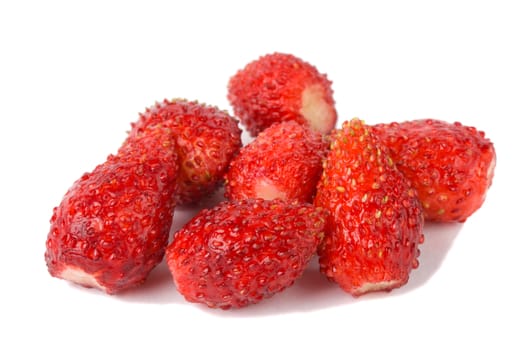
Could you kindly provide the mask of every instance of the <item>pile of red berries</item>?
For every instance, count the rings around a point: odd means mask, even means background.
[[[496,157],[493,143],[473,127],[431,119],[368,125],[359,119],[346,120],[336,129],[337,115],[330,81],[312,65],[292,55],[276,53],[261,57],[237,72],[228,83],[228,95],[235,117],[214,107],[182,99],[166,100],[146,110],[132,126],[129,135],[117,152],[74,183],[54,210],[46,243],[45,258],[50,275],[113,294],[140,285],[165,256],[178,291],[189,301],[226,309],[256,303],[290,286],[300,277],[310,260],[318,254],[321,273],[355,297],[372,291],[391,290],[407,283],[411,270],[418,267],[419,245],[423,243],[424,221],[463,222],[481,206],[493,179]],[[181,204],[202,204],[220,187],[224,186],[224,201],[210,209],[203,209],[170,238],[169,234],[175,207]],[[239,120],[254,139],[242,146]]]

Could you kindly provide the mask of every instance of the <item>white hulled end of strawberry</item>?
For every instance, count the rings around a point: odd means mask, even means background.
[[[311,128],[323,134],[326,134],[332,130],[336,121],[336,114],[334,108],[325,100],[323,87],[319,83],[306,87],[302,93],[302,106],[300,112],[305,119],[309,122]]]
[[[95,288],[99,289],[106,292],[106,288],[99,284],[95,277],[92,275],[87,273],[81,269],[74,267],[66,267],[62,272],[59,277],[65,280],[84,286],[84,287]]]
[[[400,286],[403,282],[400,280],[391,280],[389,281],[385,281],[370,283],[365,283],[360,287],[355,290],[352,294],[359,295],[365,294],[370,292],[383,291],[389,291]]]
[[[261,179],[256,183],[254,185],[254,191],[257,197],[262,198],[268,200],[276,199],[277,198],[286,199],[286,194],[282,191],[269,180],[265,179]]]
[[[488,168],[487,175],[486,177],[490,187],[493,178],[494,176],[494,172],[496,164],[496,158],[494,155],[491,160],[491,162]]]

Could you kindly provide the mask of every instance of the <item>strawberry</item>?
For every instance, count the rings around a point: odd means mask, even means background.
[[[422,228],[423,224],[422,209],[415,192],[402,174],[397,169],[386,147],[382,145],[369,126],[357,119],[342,123],[342,129],[334,132],[330,151],[327,157],[314,201],[315,205],[329,209],[329,229],[318,251],[321,272],[340,285],[343,290],[356,296],[375,291],[397,288],[407,283],[410,271],[418,266],[419,244],[423,242]]]
[[[149,126],[163,123],[171,128],[176,139],[176,150],[178,154],[180,163],[180,170],[178,182],[178,189],[175,195],[178,204],[196,203],[214,191],[220,184],[231,160],[237,153],[242,145],[241,136],[241,131],[236,120],[218,108],[181,99],[175,99],[170,101],[166,100],[146,110],[136,123],[132,124],[132,129],[129,135],[131,139],[145,131]]]
[[[170,129],[159,124],[129,140],[121,147],[116,155],[110,155],[105,162],[97,166],[92,172],[86,173],[72,185],[63,198],[59,206],[54,208],[46,244],[45,258],[49,271],[52,276],[68,280],[87,287],[96,287],[111,295],[142,283],[153,268],[162,260],[167,244],[175,204],[173,194],[176,189],[179,166],[177,153],[175,151],[175,139]]]
[[[465,126],[458,122],[454,123],[430,119],[396,123],[375,125],[373,129],[383,143],[387,145],[398,168],[412,183],[423,206],[424,215],[427,220],[443,222],[463,222],[483,204],[488,189],[492,182],[496,160],[495,147],[482,131],[478,131],[473,127]]]
[[[331,83],[325,74],[321,74],[314,66],[290,54],[276,53],[263,56],[256,60],[251,62],[231,77],[228,86],[228,98],[234,111],[251,135],[255,136],[273,123],[288,120],[294,120],[302,124],[307,124],[313,129],[325,134],[329,132],[336,124],[337,116]]]
[[[319,208],[315,208],[310,204],[287,202],[280,200],[246,199],[239,201],[223,202],[210,209],[203,209],[180,230],[176,234],[166,253],[166,259],[178,290],[189,302],[202,303],[212,308],[236,308],[256,303],[277,293],[292,285],[305,269],[324,233],[325,223],[325,213]]]
[[[322,160],[328,149],[328,144],[319,133],[294,121],[287,121],[273,124],[259,134],[253,142],[242,148],[238,156],[233,160],[225,177],[225,197],[229,199],[240,199],[257,197],[267,199],[280,198],[288,200],[298,200],[302,202],[311,202],[317,183],[322,171]]]

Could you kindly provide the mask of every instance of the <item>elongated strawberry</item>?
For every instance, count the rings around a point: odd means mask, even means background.
[[[175,151],[175,140],[170,129],[157,125],[124,144],[116,155],[110,155],[106,161],[95,168],[92,172],[84,174],[67,192],[58,207],[54,208],[49,232],[46,243],[45,259],[51,275],[88,287],[96,287],[110,294],[114,294],[142,283],[150,272],[163,258],[168,239],[175,203],[173,195],[176,189],[179,168],[178,157]]]
[[[251,135],[255,136],[273,123],[288,120],[294,120],[299,123],[308,125],[313,129],[325,134],[329,132],[336,124],[337,116],[331,83],[325,74],[321,74],[314,66],[290,54],[274,53],[263,56],[248,64],[231,78],[228,85],[228,98],[234,111]]]
[[[195,203],[215,191],[220,184],[231,160],[237,153],[242,145],[241,136],[241,131],[238,126],[238,122],[224,111],[219,110],[218,108],[181,99],[175,99],[170,101],[166,100],[146,110],[136,123],[132,124],[132,129],[129,135],[131,139],[144,132],[149,126],[163,123],[171,129],[176,139],[176,149],[179,158],[180,168],[177,191],[175,195],[178,204]]]
[[[398,168],[412,183],[423,206],[424,213],[427,220],[446,222],[456,221],[463,222],[483,205],[488,189],[492,183],[496,161],[496,155],[494,147],[490,140],[486,138],[484,133],[472,127],[465,126],[458,122],[454,123],[430,119],[375,125],[373,129],[380,139],[387,145]]]
[[[355,296],[374,291],[389,290],[399,287],[407,283],[411,270],[418,266],[419,245],[423,240],[422,228],[423,224],[422,209],[415,192],[390,158],[388,149],[380,143],[370,127],[359,120],[355,119],[343,124],[342,128],[333,134],[333,140],[318,187],[314,204],[329,210],[329,223],[331,227],[319,249],[320,269],[328,278],[338,283],[341,288]]]
[[[204,209],[199,213],[179,231],[175,233],[173,242],[168,246],[166,259],[178,290],[190,302],[202,303],[213,308],[234,308],[256,303],[277,293],[292,285],[305,269],[324,233],[325,223],[325,213],[319,208],[315,208],[310,204],[291,203],[280,200],[247,199],[242,201],[223,202],[211,209]]]
[[[277,198],[307,202],[312,201],[316,186],[322,171],[322,160],[328,150],[328,144],[319,133],[294,121],[286,121],[272,125],[260,133],[254,141],[242,148],[238,156],[234,158],[225,177],[225,197],[229,199],[258,198],[270,199]]]

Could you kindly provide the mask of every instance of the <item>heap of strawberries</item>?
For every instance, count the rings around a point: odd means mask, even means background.
[[[74,183],[54,210],[46,243],[45,259],[51,275],[88,287],[96,287],[111,295],[139,285],[165,257],[178,291],[189,301],[225,309],[253,304],[291,286],[314,256],[318,254],[321,273],[354,296],[376,291],[388,291],[407,283],[411,270],[418,267],[419,245],[423,243],[424,221],[463,222],[482,205],[493,178],[496,158],[493,144],[473,127],[431,119],[368,125],[358,119],[343,121],[341,128],[335,129],[337,117],[330,81],[313,66],[292,55],[276,53],[261,57],[237,72],[229,81],[228,98],[238,120],[218,108],[181,99],[166,100],[146,110],[132,126],[128,136],[116,153]],[[223,185],[225,200],[213,208],[203,209],[168,240],[176,205],[202,203]],[[243,147],[238,119],[255,139]]]

